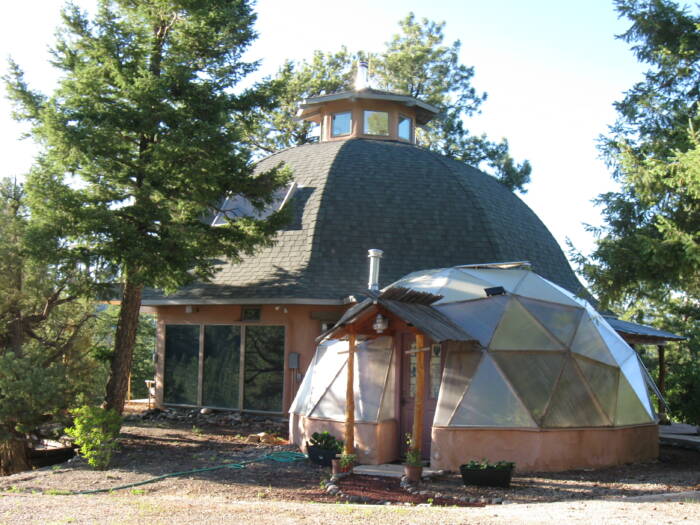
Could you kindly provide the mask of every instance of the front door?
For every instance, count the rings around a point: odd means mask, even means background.
[[[425,367],[425,392],[422,447],[423,458],[429,458],[431,441],[431,430],[435,412],[443,364],[443,353],[440,344],[431,344],[430,340],[426,337],[426,345],[431,350],[419,352],[410,352],[415,346],[415,335],[411,333],[405,333],[397,334],[401,366],[401,418],[400,427],[401,431],[402,451],[406,452],[405,435],[412,433],[415,402],[416,384],[416,372],[418,359],[423,359]]]

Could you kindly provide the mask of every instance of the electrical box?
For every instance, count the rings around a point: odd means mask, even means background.
[[[288,356],[288,365],[289,369],[291,369],[296,370],[300,368],[300,354],[296,352],[290,352]]]

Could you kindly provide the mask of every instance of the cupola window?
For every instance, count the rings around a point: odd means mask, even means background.
[[[371,135],[382,135],[384,136],[389,135],[389,116],[388,112],[364,110],[364,134]]]
[[[343,112],[341,113],[337,113],[332,115],[332,136],[335,137],[339,136],[348,135],[351,133],[352,125],[352,119],[351,112]]]
[[[411,118],[407,117],[403,115],[399,115],[398,122],[398,128],[397,133],[399,138],[407,141],[411,140],[412,127],[412,123]]]

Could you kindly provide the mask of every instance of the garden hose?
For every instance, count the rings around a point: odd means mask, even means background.
[[[142,481],[110,488],[71,492],[72,495],[78,495],[102,493],[132,488],[156,482],[168,478],[224,469],[229,469],[238,470],[243,469],[249,464],[267,461],[273,461],[283,463],[290,463],[302,460],[308,458],[305,454],[297,452],[285,451],[279,451],[264,455],[254,459],[242,461],[238,463],[228,463],[210,467],[172,473],[166,474]]]

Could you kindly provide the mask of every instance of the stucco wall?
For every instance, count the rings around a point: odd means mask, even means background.
[[[538,430],[439,428],[432,428],[431,468],[457,471],[460,465],[473,459],[478,460],[486,458],[493,462],[501,460],[515,461],[517,471],[559,471],[581,468],[598,468],[658,458],[659,441],[657,424],[632,427],[616,428]]]
[[[356,422],[355,427],[355,445],[359,464],[379,464],[391,462],[399,459],[399,453],[398,424],[396,420],[388,420],[377,423],[370,423]],[[305,452],[306,448],[306,443],[314,432],[328,431],[338,439],[342,439],[344,432],[344,422],[317,419],[309,418],[295,414],[290,414],[289,433],[290,442],[298,446]]]
[[[319,317],[319,312],[337,312],[338,317],[346,307],[321,305],[261,305],[261,322],[241,322],[242,305],[206,305],[192,306],[192,312],[187,314],[185,305],[153,307],[157,315],[157,347],[156,382],[158,407],[163,405],[163,386],[165,355],[165,324],[191,324],[276,325],[285,327],[285,359],[283,401],[283,412],[287,411],[313,355],[316,347],[315,339],[320,333],[322,321],[311,317]],[[294,371],[289,369],[288,357],[290,352],[300,353],[300,370]]]

